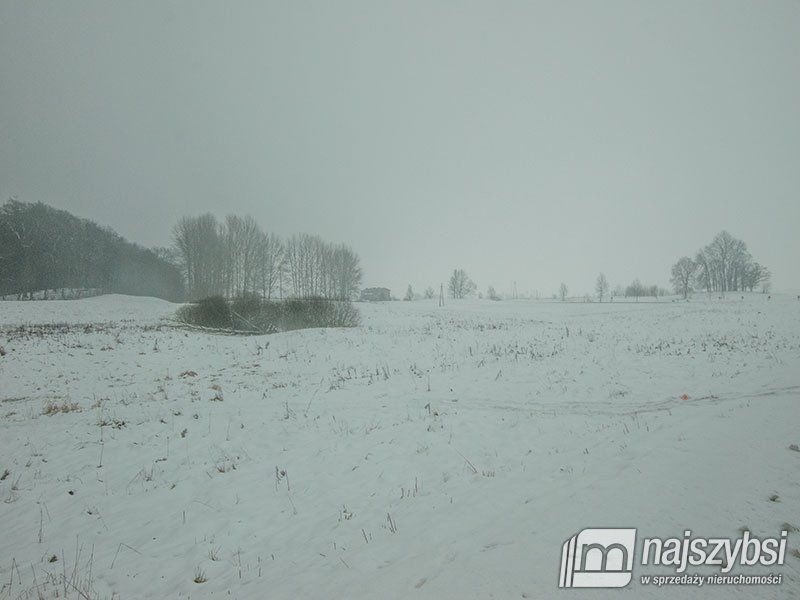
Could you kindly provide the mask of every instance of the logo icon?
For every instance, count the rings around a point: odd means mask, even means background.
[[[574,535],[564,543],[562,550],[559,587],[600,588],[614,588],[623,587],[630,583],[632,576],[636,534],[636,528],[587,528]]]

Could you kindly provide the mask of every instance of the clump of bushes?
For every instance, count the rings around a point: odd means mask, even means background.
[[[183,306],[178,312],[177,317],[179,321],[192,325],[212,328],[227,329],[235,329],[234,324],[232,319],[231,308],[225,298],[218,296],[214,296],[203,299],[196,303]]]
[[[280,303],[280,313],[279,320],[283,329],[286,330],[319,327],[353,327],[358,325],[360,320],[359,312],[350,301],[330,300],[323,298],[308,298],[306,299],[290,299]]]
[[[197,326],[241,332],[258,333],[271,333],[298,329],[328,327],[353,327],[360,323],[360,313],[350,301],[334,300],[317,297],[281,300],[265,300],[256,295],[248,295],[243,297],[239,297],[230,302],[221,297],[211,297],[183,307],[178,311],[177,319],[184,323]]]

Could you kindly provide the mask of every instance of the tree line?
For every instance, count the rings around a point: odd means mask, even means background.
[[[745,243],[723,230],[707,245],[698,251],[693,258],[686,256],[678,260],[672,268],[671,281],[676,293],[686,298],[691,291],[700,290],[715,293],[742,291],[752,291],[759,287],[764,294],[769,291],[771,284],[770,270],[754,260]],[[649,285],[642,283],[637,277],[627,286],[618,285],[611,291],[606,274],[600,273],[595,282],[594,292],[601,303],[607,297],[622,297],[638,299],[642,297],[656,297],[668,295],[669,291],[655,284]],[[474,295],[478,288],[462,269],[455,269],[448,282],[448,295],[455,300]],[[567,285],[562,282],[557,293],[552,296],[563,301],[567,300],[569,292]],[[487,298],[499,299],[493,287],[489,286]],[[404,299],[409,300],[415,298],[410,284]],[[433,291],[430,287],[425,294],[426,298],[433,298]],[[586,301],[591,300],[587,294]]]
[[[268,299],[290,296],[297,298],[315,297],[342,300],[349,300],[358,292],[362,277],[359,257],[348,245],[329,243],[314,235],[296,234],[284,240],[274,234],[263,231],[253,218],[229,215],[221,223],[211,214],[182,217],[173,229],[173,239],[178,261],[185,278],[190,301],[215,296],[238,298],[255,295]]]
[[[155,296],[173,301],[194,300],[215,296],[238,298],[254,295],[269,299],[287,296],[301,298],[351,299],[359,290],[362,274],[358,255],[348,245],[327,243],[315,235],[297,234],[285,240],[262,230],[253,218],[228,215],[222,223],[210,214],[180,219],[173,229],[174,247],[147,249],[129,242],[111,229],[40,203],[26,203],[11,199],[0,208],[0,295],[31,299],[38,292],[64,297],[68,290],[94,290],[98,293],[114,293]]]
[[[296,234],[284,240],[273,233],[265,232],[251,216],[228,215],[222,222],[211,214],[184,217],[173,227],[173,248],[146,249],[128,241],[109,228],[40,203],[26,203],[11,199],[0,208],[0,296],[32,297],[32,293],[73,289],[154,296],[174,301],[221,296],[229,299],[256,296],[267,299],[290,297],[305,298],[352,299],[359,290],[362,276],[359,257],[348,245],[329,243],[314,235]],[[694,290],[722,293],[732,291],[770,290],[770,270],[754,260],[745,243],[724,230],[692,257],[684,256],[673,265],[670,278],[676,293],[686,297]],[[637,278],[627,287],[618,286],[610,293],[608,279],[601,272],[595,283],[595,292],[601,303],[606,296],[638,297],[664,295],[666,291],[654,285],[643,285]],[[454,269],[447,283],[447,295],[456,300],[477,294],[477,287],[463,269]],[[567,298],[568,288],[562,283],[557,296],[563,301]],[[490,285],[485,296],[495,300],[501,298]],[[428,287],[423,296],[431,299],[438,293]],[[409,285],[404,299],[411,300],[416,296]]]
[[[477,285],[467,274],[464,269],[456,268],[452,273],[447,281],[447,296],[452,299],[462,299],[471,297],[477,294],[478,298],[483,298],[484,294],[478,291]],[[418,296],[415,292],[409,283],[403,301],[415,300]],[[488,285],[486,297],[492,300],[499,300],[501,299],[492,285]],[[437,293],[433,287],[427,287],[421,296],[426,299],[433,299]],[[440,294],[443,300],[445,287],[443,284],[440,289]]]
[[[671,268],[671,280],[675,293],[687,298],[692,291],[701,290],[712,293],[720,293],[740,291],[752,291],[760,286],[762,292],[768,292],[771,284],[771,275],[770,270],[754,260],[745,243],[723,230],[715,236],[711,243],[699,250],[693,258],[686,256],[679,259]],[[617,286],[610,296],[623,296],[636,298],[650,296],[654,297],[666,295],[668,291],[658,286],[642,284],[637,278],[627,287]],[[595,283],[595,291],[600,301],[609,293],[609,285],[605,275],[601,272]],[[560,296],[563,301],[566,294],[566,286],[562,285]]]
[[[153,296],[175,301],[184,297],[184,286],[180,270],[156,251],[150,250],[129,242],[111,229],[40,203],[26,203],[11,199],[0,208],[0,296],[15,295],[19,298],[31,298],[35,292],[52,292],[53,297],[64,296],[68,290],[82,290],[95,289],[103,292]]]
[[[698,251],[693,258],[686,256],[681,258],[673,265],[671,281],[676,292],[685,298],[695,289],[718,293],[741,291],[752,291],[760,286],[763,293],[769,291],[771,275],[769,270],[754,260],[743,241],[736,238],[726,231],[722,231],[707,245]]]

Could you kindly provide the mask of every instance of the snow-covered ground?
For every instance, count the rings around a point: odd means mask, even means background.
[[[760,537],[777,537],[782,528],[800,527],[800,453],[788,447],[800,443],[800,303],[792,296],[736,295],[722,300],[696,296],[691,302],[593,303],[455,301],[440,309],[432,302],[361,304],[363,326],[346,330],[309,330],[255,337],[231,337],[178,329],[168,323],[178,306],[153,299],[109,296],[73,301],[0,303],[0,494],[0,598],[479,598],[800,597],[800,533],[790,532],[784,567],[749,567],[753,573],[782,573],[779,586],[674,589],[641,586],[636,575],[655,571],[638,566],[627,589],[558,590],[562,543],[585,527],[637,527],[644,536],[738,537],[743,527]]]

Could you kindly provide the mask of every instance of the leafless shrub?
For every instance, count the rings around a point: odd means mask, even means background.
[[[47,416],[51,416],[55,414],[62,413],[77,412],[82,410],[77,402],[69,402],[65,400],[60,404],[54,401],[49,400],[45,402],[43,409],[42,414]]]
[[[127,425],[126,421],[115,418],[102,418],[98,420],[98,426],[103,427],[110,427],[119,430],[125,428]]]
[[[220,402],[224,400],[223,393],[221,385],[214,383],[210,387],[214,392],[214,396],[210,399],[213,401],[218,401]]]
[[[233,470],[236,470],[236,463],[231,460],[221,461],[216,463],[215,468],[217,472],[222,473],[226,473]]]
[[[201,584],[207,582],[208,580],[205,575],[205,572],[198,566],[195,571],[195,576],[193,579],[193,583]]]
[[[387,513],[387,517],[388,527],[391,533],[396,533],[397,531],[396,523],[392,517],[390,513]]]

